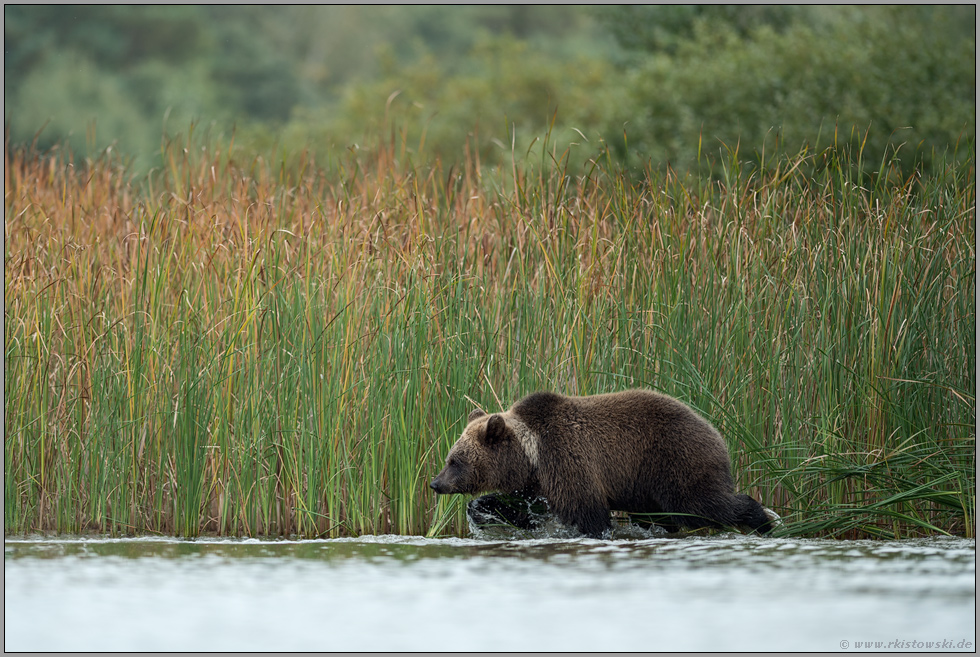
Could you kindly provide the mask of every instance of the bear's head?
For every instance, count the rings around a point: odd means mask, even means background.
[[[448,454],[445,467],[430,483],[430,487],[439,494],[475,494],[494,491],[510,492],[525,489],[533,484],[537,450],[537,439],[530,432],[525,424],[508,412],[489,415],[478,409],[469,414],[467,426]]]

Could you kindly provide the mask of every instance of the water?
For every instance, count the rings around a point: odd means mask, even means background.
[[[629,540],[548,539],[516,540],[429,539],[389,536],[344,540],[299,541],[132,539],[5,539],[5,651],[197,651],[218,650],[393,651],[838,650],[859,651],[858,642],[906,642],[895,647],[926,649],[925,641],[972,651],[976,645],[975,540],[935,539],[890,542],[777,539],[722,534],[701,538]]]

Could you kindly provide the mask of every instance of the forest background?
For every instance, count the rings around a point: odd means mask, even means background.
[[[309,150],[324,164],[343,149],[364,147],[368,140],[395,125],[414,161],[460,159],[467,139],[487,165],[510,162],[512,149],[524,148],[550,130],[553,143],[579,146],[568,153],[573,163],[583,163],[607,146],[622,165],[668,164],[681,172],[699,164],[699,155],[737,147],[743,160],[845,142],[859,146],[872,168],[901,148],[903,168],[930,167],[948,150],[975,137],[975,9],[974,5],[827,7],[761,6],[680,6],[558,7],[554,6],[370,7],[338,6],[9,6],[5,7],[5,118],[11,143],[64,144],[78,155],[92,155],[111,146],[129,158],[136,173],[161,166],[161,136],[187,133],[193,122],[199,133],[231,139],[243,152],[266,153],[275,147],[288,158]],[[957,157],[972,157],[967,147]]]

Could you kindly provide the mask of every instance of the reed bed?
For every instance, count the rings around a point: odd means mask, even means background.
[[[738,486],[784,516],[784,534],[898,538],[939,533],[975,535],[975,160],[929,179],[903,178],[886,161],[874,178],[856,183],[857,157],[831,149],[744,170],[731,152],[723,181],[656,170],[628,176],[601,155],[574,173],[554,147],[515,157],[510,171],[489,170],[469,153],[460,167],[414,166],[395,138],[370,151],[342,151],[334,161],[242,159],[221,144],[165,143],[165,169],[135,181],[112,155],[77,164],[63,150],[40,154],[5,144],[4,531],[309,537],[372,534],[466,535],[463,499],[437,499],[427,487],[475,403],[493,411],[538,388],[585,395],[644,385],[681,397],[717,425],[730,444]]]

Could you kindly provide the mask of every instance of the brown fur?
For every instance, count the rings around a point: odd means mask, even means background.
[[[667,524],[692,527],[745,525],[766,533],[772,525],[759,503],[745,495],[735,495],[726,445],[714,427],[679,400],[647,390],[629,390],[624,392],[584,397],[570,397],[542,391],[523,398],[503,413],[488,415],[479,410],[471,412],[467,426],[447,457],[446,466],[429,485],[439,494],[521,491],[528,495],[543,495],[559,519],[590,536],[599,536],[610,527],[610,510],[666,515]]]

